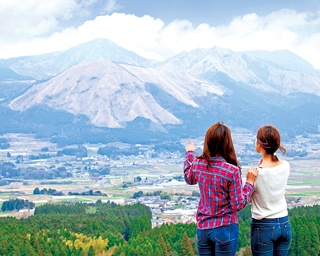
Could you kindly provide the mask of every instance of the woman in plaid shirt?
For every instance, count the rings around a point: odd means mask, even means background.
[[[236,255],[239,231],[238,228],[238,219],[237,212],[244,208],[250,202],[250,197],[254,189],[253,184],[257,176],[257,168],[248,168],[245,185],[243,187],[240,166],[237,160],[233,144],[230,130],[222,123],[218,122],[210,127],[206,132],[202,154],[198,157],[195,156],[195,146],[190,138],[190,144],[186,146],[184,166],[184,175],[186,183],[191,185],[198,184],[200,192],[200,199],[196,215],[197,223],[197,242],[199,255]]]

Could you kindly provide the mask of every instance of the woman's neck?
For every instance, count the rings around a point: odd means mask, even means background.
[[[278,158],[278,157],[273,154],[270,154],[262,153],[262,160],[260,164],[259,163],[259,167],[266,168],[268,168],[276,166],[280,164],[281,164],[281,162]]]

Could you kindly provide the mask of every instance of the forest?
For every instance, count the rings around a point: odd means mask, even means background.
[[[16,198],[17,199],[11,199],[2,203],[1,210],[4,211],[8,211],[19,210],[27,208],[28,209],[32,209],[35,207],[35,203],[31,202],[27,201],[29,200],[20,199]]]
[[[180,256],[197,255],[196,240],[196,224],[166,224],[152,229],[150,208],[140,203],[129,205],[118,205],[112,202],[102,203],[100,199],[95,203],[76,203],[71,205],[63,204],[46,204],[36,207],[34,215],[24,219],[19,219],[12,217],[6,217],[0,218],[0,255],[25,256],[41,255],[46,256],[54,255],[58,256],[87,256],[96,255],[105,256],[109,255],[122,256]],[[302,256],[317,256],[320,252],[320,205],[293,208],[288,211],[293,231],[293,240],[289,255]],[[249,205],[239,213],[239,227],[240,232],[238,250],[244,255],[251,255],[250,246],[250,232],[251,210]]]

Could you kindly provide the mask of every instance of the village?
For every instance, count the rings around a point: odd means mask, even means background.
[[[4,201],[16,197],[34,202],[36,206],[44,203],[93,202],[100,199],[103,203],[109,201],[121,204],[131,204],[139,202],[150,207],[153,216],[152,220],[153,226],[161,225],[165,223],[186,223],[195,222],[195,214],[199,199],[198,187],[187,185],[184,181],[182,173],[183,159],[183,152],[171,152],[167,151],[155,152],[150,146],[142,145],[135,145],[139,154],[119,157],[111,159],[107,156],[97,154],[98,149],[102,145],[85,145],[88,151],[88,157],[81,157],[61,155],[43,159],[31,159],[27,156],[41,152],[41,148],[48,148],[52,154],[58,150],[53,144],[30,137],[11,135],[11,148],[0,151],[0,164],[7,163],[11,160],[17,168],[28,168],[42,172],[58,170],[66,176],[50,179],[25,179],[17,177],[7,177],[2,173],[1,181],[8,182],[0,187],[0,200]],[[320,141],[319,136],[310,135],[298,138],[289,145],[289,149],[299,152],[307,152],[307,156],[302,157],[296,156],[285,158],[291,162],[291,173],[287,189],[286,195],[289,208],[308,205],[319,204],[320,192],[320,177],[319,166],[312,164],[317,161],[320,150]],[[244,182],[247,167],[258,161],[258,157],[253,148],[253,135],[240,130],[235,136],[234,140],[242,163],[242,174]],[[59,195],[44,195],[34,194],[35,188],[44,189],[53,189],[61,193]],[[24,216],[32,215],[32,210],[21,210]],[[201,147],[201,139],[194,138],[195,143]],[[15,213],[2,213],[2,216],[15,215]],[[187,142],[181,141],[182,146]],[[25,160],[18,162],[21,157]],[[117,147],[124,146],[117,143]]]

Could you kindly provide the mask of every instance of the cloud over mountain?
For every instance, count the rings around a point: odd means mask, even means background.
[[[7,58],[48,53],[63,50],[99,38],[106,38],[127,49],[147,58],[163,60],[185,51],[201,48],[223,47],[237,51],[265,50],[272,51],[286,49],[291,51],[307,60],[319,69],[320,65],[319,58],[320,53],[319,44],[319,4],[315,1],[282,1],[270,0],[265,4],[256,4],[252,1],[240,2],[236,0],[221,2],[206,0],[196,5],[193,0],[177,1],[155,1],[93,0],[89,1],[69,0],[56,0],[48,4],[40,0],[26,1],[22,4],[17,0],[0,1],[0,58]]]

